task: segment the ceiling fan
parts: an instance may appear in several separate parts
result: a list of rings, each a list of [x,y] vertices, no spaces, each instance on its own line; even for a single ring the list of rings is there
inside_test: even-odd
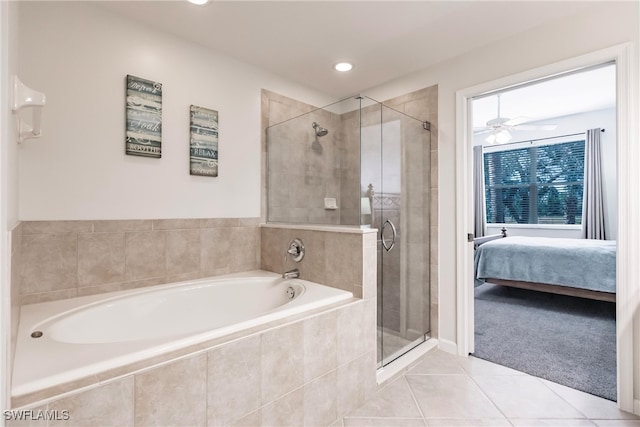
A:
[[[489,133],[491,134],[485,140],[490,144],[500,144],[508,142],[512,137],[510,130],[542,130],[547,131],[556,129],[558,125],[550,124],[531,125],[525,124],[532,120],[526,117],[517,117],[512,119],[500,116],[500,94],[497,94],[497,117],[488,121],[484,127],[474,129],[474,135]]]

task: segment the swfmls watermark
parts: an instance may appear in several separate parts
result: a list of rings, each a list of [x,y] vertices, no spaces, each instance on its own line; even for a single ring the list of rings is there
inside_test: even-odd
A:
[[[6,410],[3,412],[4,420],[9,421],[65,421],[70,420],[70,414],[68,410]]]

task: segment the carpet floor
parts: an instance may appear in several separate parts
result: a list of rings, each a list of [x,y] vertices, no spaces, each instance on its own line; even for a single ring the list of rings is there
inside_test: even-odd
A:
[[[475,288],[475,349],[474,356],[610,400],[616,401],[616,341],[615,304],[611,303],[500,286],[485,283]]]

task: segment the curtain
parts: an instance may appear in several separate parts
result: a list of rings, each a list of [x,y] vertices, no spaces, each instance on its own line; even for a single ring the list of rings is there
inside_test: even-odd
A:
[[[582,216],[582,238],[591,239],[605,239],[604,212],[604,203],[602,190],[601,167],[601,149],[600,144],[601,128],[587,130],[585,143],[583,203]]]
[[[473,183],[474,205],[474,233],[475,237],[481,237],[485,235],[486,223],[485,189],[484,176],[484,171],[483,146],[475,146],[473,149]]]

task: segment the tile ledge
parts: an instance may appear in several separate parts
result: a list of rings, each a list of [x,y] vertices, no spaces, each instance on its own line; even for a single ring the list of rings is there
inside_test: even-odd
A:
[[[292,229],[316,231],[362,234],[377,233],[377,229],[366,226],[335,225],[309,224],[281,223],[263,223],[259,225],[262,228]]]

